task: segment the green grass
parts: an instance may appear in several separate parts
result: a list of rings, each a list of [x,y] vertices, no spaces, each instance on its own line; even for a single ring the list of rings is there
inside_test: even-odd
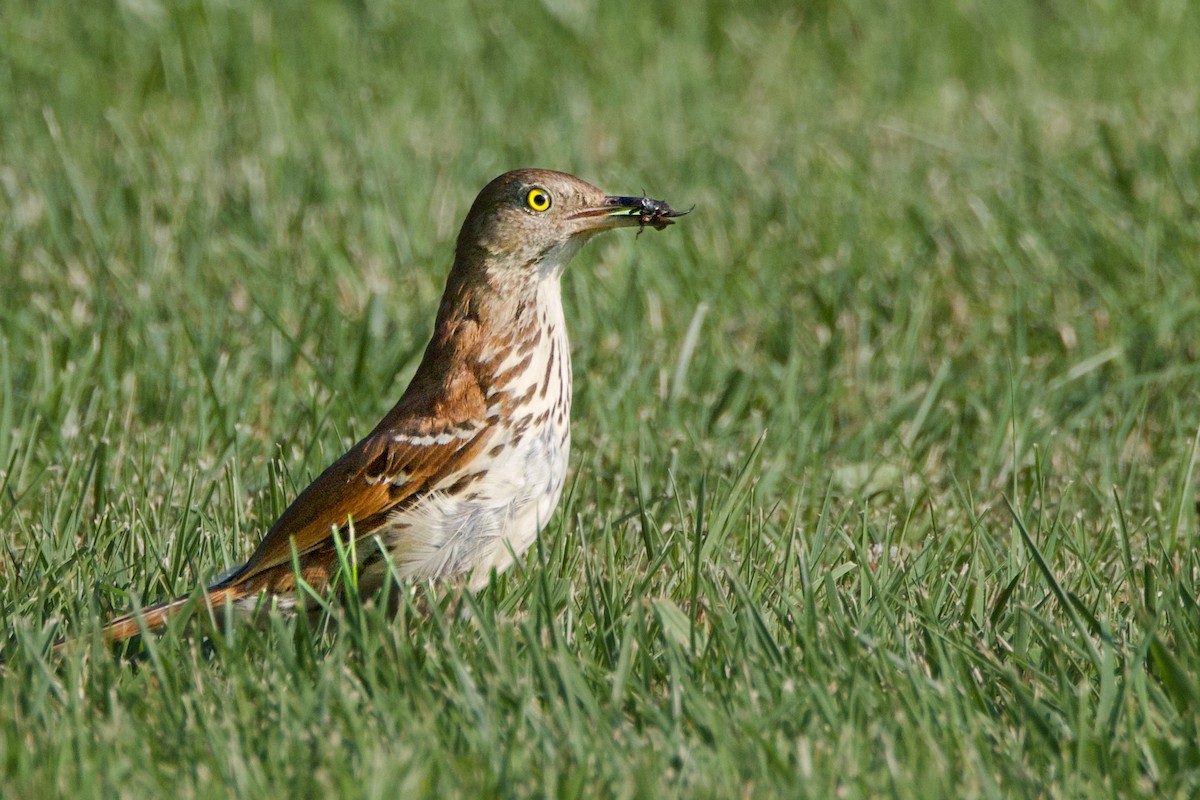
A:
[[[1200,791],[1200,562],[1194,494],[1200,390],[1200,18],[1184,0],[888,3],[404,3],[9,2],[0,6],[0,639],[0,796],[554,796],[1190,797]],[[246,555],[296,491],[391,406],[422,353],[461,216],[486,180],[517,165],[564,168],[615,192],[645,192],[696,212],[666,232],[607,236],[575,260],[564,285],[577,375],[570,496],[525,563],[473,598],[404,605],[396,621],[353,600],[333,611],[337,632],[286,621],[212,640],[172,628],[131,665],[94,643],[54,660],[45,649],[65,627],[87,637],[109,613],[195,589]]]

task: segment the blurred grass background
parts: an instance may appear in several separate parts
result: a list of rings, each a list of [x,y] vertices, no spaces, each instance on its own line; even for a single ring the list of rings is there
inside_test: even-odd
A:
[[[283,795],[839,796],[1194,796],[1200,786],[1200,617],[1194,500],[1200,323],[1200,18],[1186,0],[1123,2],[600,2],[95,2],[11,0],[0,6],[0,585],[7,663],[0,674],[0,792],[4,797]],[[647,193],[696,212],[664,233],[605,237],[579,256],[564,280],[577,375],[571,496],[524,566],[471,600],[469,620],[405,610],[396,622],[351,601],[334,636],[286,622],[207,644],[172,630],[135,666],[76,651],[57,667],[43,653],[63,622],[82,632],[131,602],[190,592],[247,553],[298,489],[373,424],[401,392],[425,344],[459,224],[478,188],[516,166],[563,168],[616,193]]]

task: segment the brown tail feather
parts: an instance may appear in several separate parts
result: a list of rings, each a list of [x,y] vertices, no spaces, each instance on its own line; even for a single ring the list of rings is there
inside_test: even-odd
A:
[[[169,620],[181,612],[194,598],[189,595],[147,607],[137,612],[129,613],[113,619],[102,628],[100,633],[106,643],[111,644],[119,643],[139,635],[148,630],[155,630],[164,627]],[[209,590],[205,596],[205,604],[210,610],[253,593],[244,587],[228,586]],[[71,645],[77,639],[69,638],[56,642],[52,652],[59,653]]]

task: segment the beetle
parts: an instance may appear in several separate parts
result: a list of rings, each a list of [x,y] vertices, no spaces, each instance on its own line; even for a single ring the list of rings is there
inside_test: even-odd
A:
[[[684,211],[678,211],[671,208],[665,201],[654,199],[644,195],[639,198],[631,197],[617,197],[610,200],[611,204],[625,206],[631,208],[638,218],[639,226],[639,236],[647,224],[659,231],[672,224],[671,219],[690,213],[691,209]]]

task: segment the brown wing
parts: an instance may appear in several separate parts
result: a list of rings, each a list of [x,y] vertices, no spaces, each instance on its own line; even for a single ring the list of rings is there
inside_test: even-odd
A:
[[[221,585],[234,585],[243,583],[268,570],[291,561],[293,549],[301,556],[330,544],[332,530],[345,530],[352,519],[356,538],[367,536],[385,522],[391,513],[401,510],[440,485],[482,449],[494,428],[490,424],[466,422],[453,427],[435,425],[427,418],[414,420],[400,429],[382,426],[353,447],[310,484],[282,514],[242,568]]]

